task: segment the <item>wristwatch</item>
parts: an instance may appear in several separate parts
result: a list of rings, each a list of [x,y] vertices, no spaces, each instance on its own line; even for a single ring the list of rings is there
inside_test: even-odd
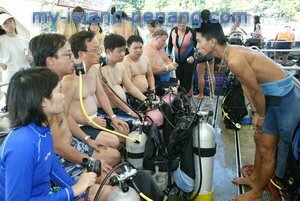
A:
[[[84,139],[85,142],[92,137],[89,136],[91,135],[86,135]]]
[[[256,111],[251,111],[251,114],[254,115],[258,115],[258,112]]]
[[[110,120],[111,119],[118,117],[114,114],[110,116]]]

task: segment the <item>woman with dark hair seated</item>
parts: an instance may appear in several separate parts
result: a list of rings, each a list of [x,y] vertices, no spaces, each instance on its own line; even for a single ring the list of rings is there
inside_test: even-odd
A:
[[[61,87],[58,76],[47,68],[31,68],[33,69],[21,70],[14,74],[9,83],[7,98],[7,103],[9,114],[9,118],[12,129],[11,133],[8,135],[0,148],[0,200],[18,200],[16,201],[28,200],[69,201],[82,194],[89,187],[94,185],[96,180],[96,174],[92,172],[82,174],[77,183],[69,176],[59,164],[56,155],[53,150],[52,143],[52,136],[49,126],[49,121],[52,116],[62,113],[64,110],[64,95],[62,94]],[[63,189],[55,193],[51,191],[51,184],[50,179]]]

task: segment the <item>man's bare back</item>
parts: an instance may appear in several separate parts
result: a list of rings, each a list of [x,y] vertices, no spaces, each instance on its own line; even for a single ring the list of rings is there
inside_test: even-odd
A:
[[[250,75],[249,70],[253,71],[255,75],[256,79],[259,84],[264,83],[276,81],[286,77],[286,75],[283,70],[272,61],[272,60],[262,53],[245,47],[230,45],[227,49],[225,58],[225,62],[229,68],[232,73],[237,74],[237,78],[241,72],[241,70],[243,74]]]
[[[137,60],[132,60],[128,54],[124,59],[123,62],[126,68],[126,71],[129,78],[134,85],[143,93],[145,93],[147,90],[149,86],[148,81],[146,77],[147,73],[151,73],[152,72],[151,69],[150,64],[148,59],[143,55]]]

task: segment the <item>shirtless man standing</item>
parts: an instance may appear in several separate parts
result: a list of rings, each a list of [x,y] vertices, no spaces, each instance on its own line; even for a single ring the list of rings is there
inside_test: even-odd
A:
[[[129,94],[135,98],[141,101],[145,101],[146,97],[136,86],[132,84],[126,72],[125,67],[122,61],[123,61],[125,54],[126,40],[121,36],[116,34],[112,34],[105,37],[104,42],[105,49],[107,57],[109,61],[107,65],[101,68],[99,72],[100,78],[101,76],[102,85],[112,104],[116,107],[120,109],[129,115],[133,117],[138,117],[134,112],[113,93],[107,85],[108,84],[122,99],[122,100],[126,102],[126,95],[123,86]],[[107,82],[106,84],[103,80],[103,76],[104,77]]]
[[[170,77],[170,72],[175,70],[176,69],[175,65],[168,57],[164,49],[168,35],[168,33],[162,29],[157,29],[153,34],[149,45],[145,45],[143,51],[143,53],[149,60],[152,71],[155,76],[155,84],[158,86],[164,87],[173,86],[177,84],[177,79],[173,78]]]
[[[88,158],[92,157],[96,159],[102,159],[102,155],[111,150],[110,147],[106,150],[100,147],[101,143],[95,140],[88,138],[83,142],[72,136],[67,119],[68,114],[64,113],[55,116],[51,119],[50,124],[55,152],[61,157],[60,159],[61,164],[71,177],[77,180],[83,171],[85,169],[80,165],[83,158]],[[59,76],[60,80],[65,76],[74,73],[74,58],[69,44],[65,36],[58,34],[41,34],[31,39],[29,46],[33,56],[35,65],[38,66],[44,66],[50,69]],[[101,160],[102,171],[108,173],[112,168],[105,160]],[[106,198],[111,190],[108,186],[103,192],[100,197]],[[98,187],[96,185],[94,191],[96,191]]]
[[[143,55],[143,40],[140,36],[134,35],[133,35],[128,38],[127,43],[129,54],[125,56],[123,62],[125,66],[127,74],[132,83],[143,93],[145,94],[146,93],[148,89],[152,92],[156,91],[155,90],[155,85],[154,78],[151,67],[149,61],[147,57]]]
[[[99,125],[106,127],[106,121],[103,117],[97,116],[97,111],[101,103],[101,106],[110,118],[114,126],[123,133],[128,133],[128,125],[121,120],[119,120],[113,112],[108,99],[100,83],[97,72],[99,65],[93,65],[98,64],[100,56],[102,52],[97,40],[96,41],[94,33],[86,31],[82,31],[73,35],[69,39],[72,51],[78,62],[85,62],[86,74],[82,75],[83,83],[83,102],[87,112],[91,119]],[[104,147],[110,147],[114,149],[111,153],[107,153],[103,157],[107,160],[112,160],[114,161],[112,165],[119,163],[120,156],[116,157],[115,153],[120,147],[119,137],[92,127],[91,123],[85,118],[80,106],[79,97],[79,77],[74,73],[71,75],[65,76],[62,81],[63,90],[64,90],[66,104],[69,105],[69,123],[72,133],[76,131],[79,135],[75,137],[81,139],[89,136],[93,139],[98,139]]]
[[[275,173],[277,177],[282,178],[285,171],[286,160],[293,133],[295,129],[300,122],[300,89],[294,85],[292,79],[293,75],[280,69],[273,61],[263,54],[244,47],[227,44],[221,25],[218,23],[202,23],[201,27],[196,29],[197,47],[198,51],[205,56],[211,52],[214,56],[222,59],[232,73],[235,74],[242,84],[244,91],[251,105],[252,111],[255,115],[253,116],[252,123],[255,130],[254,135],[254,140],[256,144],[254,171],[252,175],[246,178],[236,178],[232,181],[237,184],[243,184],[251,186],[252,190],[241,195],[235,196],[232,200],[247,201],[263,201],[262,192],[272,176],[276,165]],[[278,148],[277,161],[275,160],[277,147]]]

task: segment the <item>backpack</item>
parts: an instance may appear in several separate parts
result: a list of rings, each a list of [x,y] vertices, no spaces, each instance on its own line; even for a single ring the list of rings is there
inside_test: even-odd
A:
[[[143,162],[143,168],[150,171],[155,172],[155,165],[159,166],[160,171],[167,172],[168,170],[168,164],[165,151],[165,148],[162,137],[160,133],[156,124],[152,124],[144,128],[144,132],[147,136],[147,139],[145,144],[145,148]]]
[[[194,161],[193,144],[192,140],[193,132],[193,127],[198,123],[197,118],[193,119],[191,115],[191,104],[187,97],[184,93],[178,93],[174,99],[171,105],[166,106],[161,108],[163,109],[165,119],[163,137],[169,163],[169,169],[172,173],[172,177],[179,190],[179,191],[187,193],[192,191],[194,183],[195,176]],[[179,199],[182,200],[183,198]]]
[[[228,41],[229,44],[237,45],[241,45],[239,46],[243,45],[243,41],[239,38],[230,38]]]
[[[250,38],[246,40],[245,45],[245,46],[250,47],[252,46],[256,46],[261,49],[263,44],[262,45],[262,40],[258,38]]]
[[[280,179],[282,183],[283,187],[283,189],[282,190],[286,197],[287,196],[291,198],[291,200],[296,200],[300,199],[300,125],[299,125],[294,134],[287,158],[287,164],[285,173],[282,179]]]
[[[232,75],[229,75],[228,80],[229,80],[229,84],[226,91],[223,99],[222,108],[222,115],[224,123],[226,128],[231,129],[238,129],[241,127],[238,127],[238,123],[241,122],[242,118],[248,114],[245,104],[245,101],[242,87],[240,83],[236,77]]]

